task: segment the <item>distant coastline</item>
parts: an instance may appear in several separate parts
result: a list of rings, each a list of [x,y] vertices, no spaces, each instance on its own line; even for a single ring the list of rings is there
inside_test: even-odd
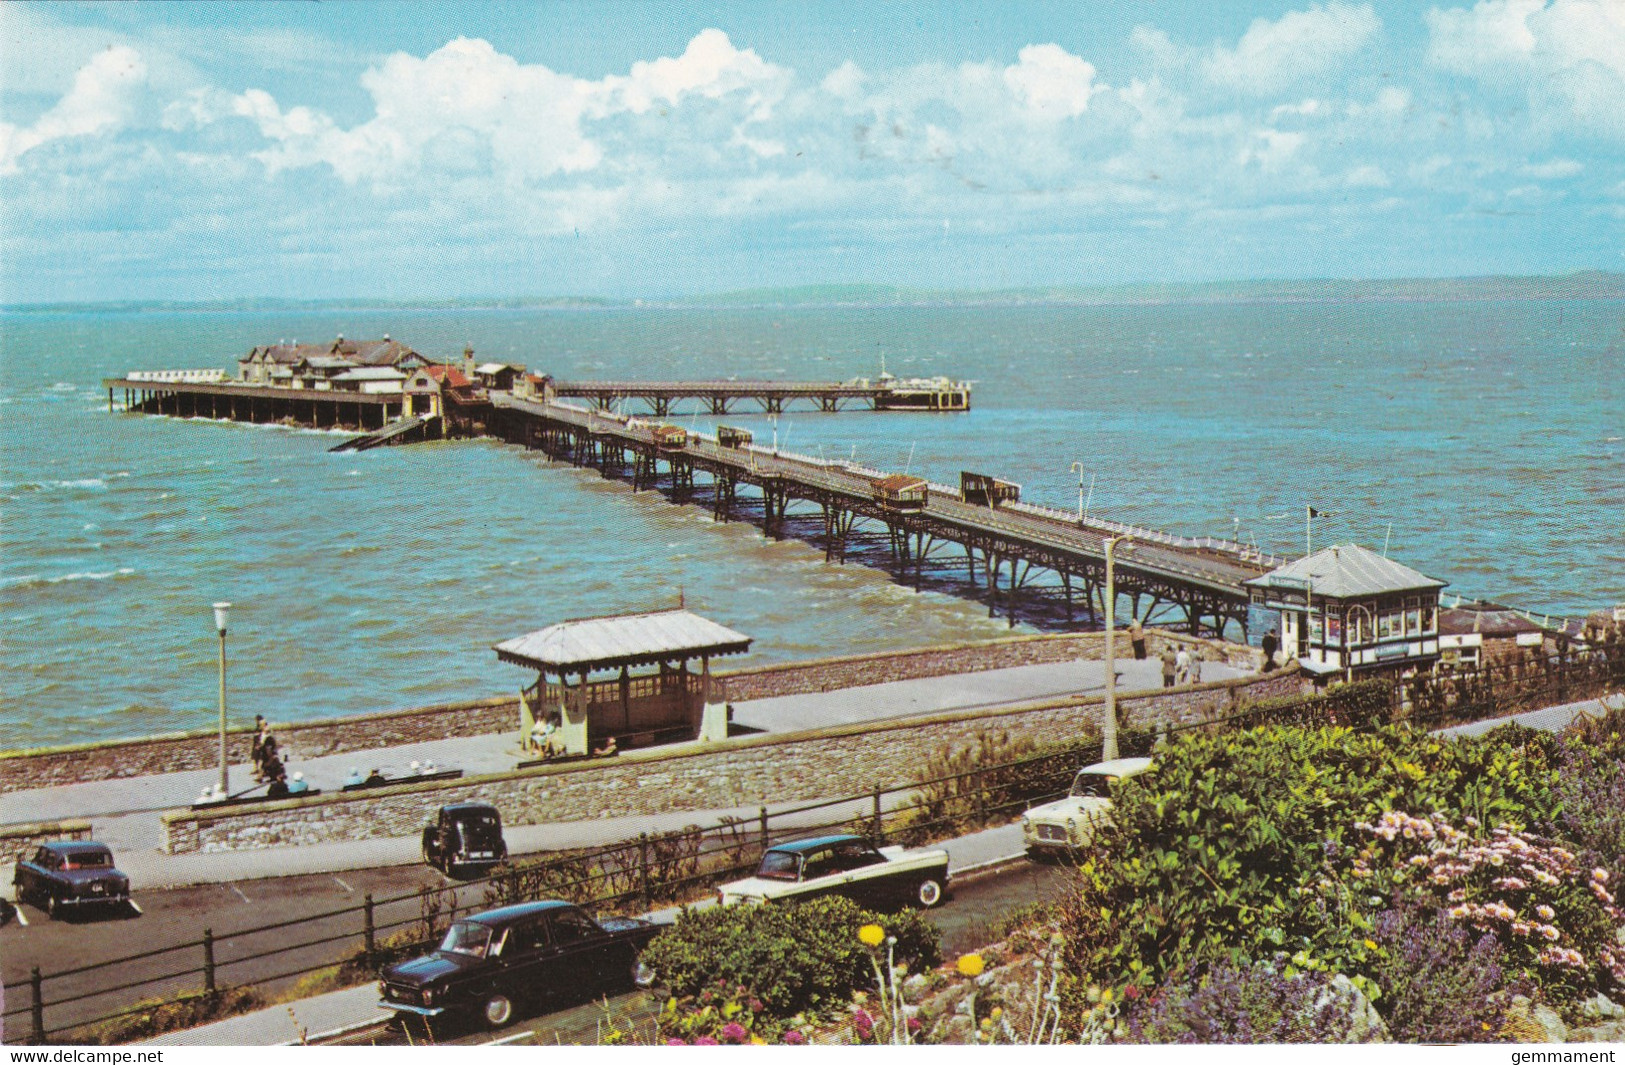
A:
[[[544,297],[481,297],[413,300],[368,298],[316,299],[257,298],[190,302],[169,300],[17,304],[0,308],[6,313],[248,313],[411,309],[436,310],[616,309],[871,306],[1121,306],[1385,302],[1457,302],[1523,300],[1625,300],[1625,272],[1583,271],[1553,276],[1497,276],[1431,279],[1348,280],[1328,279],[1022,288],[988,290],[920,289],[871,284],[831,284],[749,289],[695,296],[660,298]]]

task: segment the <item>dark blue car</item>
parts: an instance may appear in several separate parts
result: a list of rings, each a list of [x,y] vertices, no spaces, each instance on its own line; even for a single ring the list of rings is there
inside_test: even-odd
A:
[[[40,845],[30,860],[17,863],[14,875],[15,896],[18,902],[30,903],[43,909],[54,918],[69,908],[127,906],[130,902],[129,878],[115,867],[111,850],[104,844],[86,841],[56,841]]]

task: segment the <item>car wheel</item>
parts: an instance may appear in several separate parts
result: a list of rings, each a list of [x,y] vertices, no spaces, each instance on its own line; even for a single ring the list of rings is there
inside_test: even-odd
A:
[[[632,985],[639,990],[646,990],[652,987],[656,981],[656,974],[654,969],[643,960],[641,955],[633,958],[630,972]]]
[[[483,1018],[488,1027],[495,1029],[503,1027],[511,1021],[513,1014],[513,1004],[509,997],[500,993],[493,992],[485,1001],[483,1008]]]
[[[943,886],[939,880],[931,878],[920,881],[917,888],[916,896],[922,908],[933,908],[941,903],[943,896]]]

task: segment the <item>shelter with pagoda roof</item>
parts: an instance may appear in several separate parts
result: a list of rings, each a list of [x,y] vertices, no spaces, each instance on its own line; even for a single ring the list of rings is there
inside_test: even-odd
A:
[[[1332,546],[1243,583],[1251,590],[1255,605],[1280,611],[1280,639],[1284,657],[1295,658],[1306,671],[1325,678],[1377,673],[1404,674],[1431,669],[1439,657],[1439,592],[1447,584],[1354,543]]]
[[[726,735],[726,707],[710,707],[712,658],[746,653],[753,639],[683,608],[669,610],[564,621],[493,646],[500,660],[538,671],[537,681],[520,692],[521,737],[529,736],[537,721],[553,717],[556,728],[552,738],[568,755],[586,755],[614,736],[620,748],[711,736],[717,728],[709,718],[721,715],[722,736]],[[655,666],[654,671],[633,676],[632,669]],[[699,670],[690,669],[697,658]]]

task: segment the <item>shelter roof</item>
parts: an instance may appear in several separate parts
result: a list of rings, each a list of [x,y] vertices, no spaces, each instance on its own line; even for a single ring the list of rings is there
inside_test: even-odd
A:
[[[408,376],[404,372],[388,366],[365,366],[351,369],[335,376],[332,380],[339,381],[367,381],[390,380],[403,380]]]
[[[423,367],[423,371],[448,388],[467,388],[472,386],[472,382],[460,369],[444,364],[433,364]]]
[[[648,613],[611,616],[561,622],[493,646],[500,660],[545,671],[576,671],[651,664],[681,658],[745,653],[753,639],[682,608]]]
[[[1477,633],[1493,637],[1515,636],[1521,633],[1544,632],[1543,628],[1510,608],[1493,603],[1477,602],[1464,602],[1454,607],[1441,609],[1439,613],[1439,631],[1441,635]]]
[[[1414,569],[1388,559],[1357,544],[1350,543],[1330,547],[1244,582],[1249,587],[1302,589],[1307,582],[1315,595],[1344,599],[1398,592],[1442,588],[1447,583],[1427,576]]]
[[[892,474],[874,481],[875,487],[888,492],[902,492],[925,486],[927,482],[922,478],[904,474]]]
[[[522,365],[505,363],[489,362],[477,366],[474,372],[482,374],[493,374],[508,370],[521,372],[526,368]]]

